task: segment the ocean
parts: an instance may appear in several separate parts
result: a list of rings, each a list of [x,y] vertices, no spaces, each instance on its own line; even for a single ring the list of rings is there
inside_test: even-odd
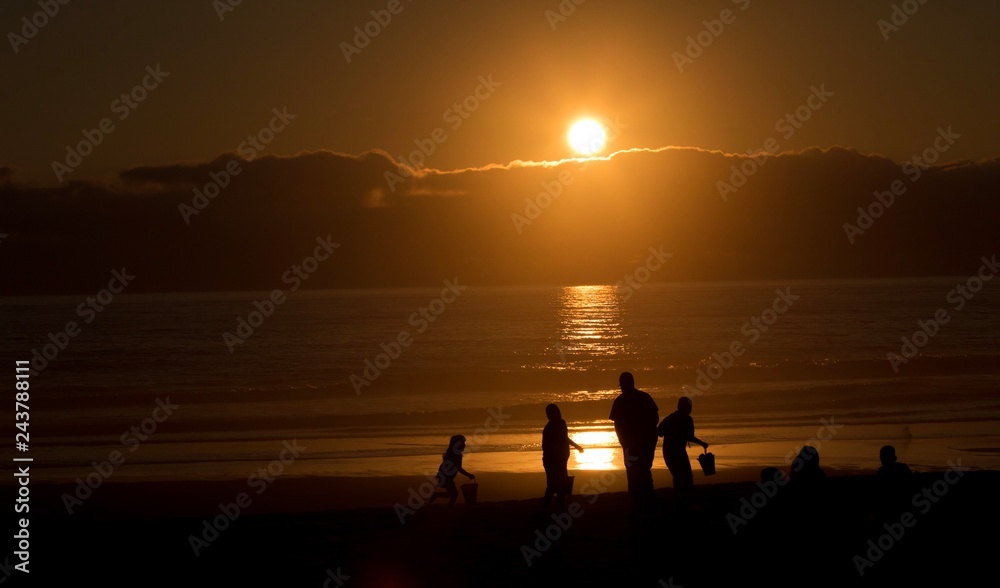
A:
[[[5,327],[0,346],[13,386],[16,360],[32,360],[30,422],[34,478],[67,482],[91,472],[117,450],[125,457],[113,476],[122,480],[234,480],[277,458],[286,440],[305,447],[285,476],[389,476],[433,473],[452,433],[469,437],[469,471],[523,472],[540,470],[540,443],[546,403],[559,403],[573,438],[588,449],[571,457],[571,470],[621,469],[621,456],[608,415],[621,371],[632,371],[638,387],[653,395],[663,419],[683,394],[693,397],[696,434],[710,443],[720,468],[783,466],[802,444],[818,446],[825,468],[860,472],[878,467],[878,447],[889,442],[913,469],[943,469],[950,458],[975,468],[1000,469],[1000,283],[969,281],[969,277],[906,279],[688,283],[636,282],[605,285],[482,288],[451,275],[435,288],[299,291],[271,303],[267,292],[120,294],[91,305],[86,296],[0,298]]]

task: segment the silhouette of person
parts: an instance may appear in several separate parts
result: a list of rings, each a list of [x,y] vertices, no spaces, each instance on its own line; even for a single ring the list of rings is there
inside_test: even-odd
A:
[[[817,448],[810,446],[804,446],[800,451],[797,457],[793,460],[789,477],[791,482],[800,487],[807,485],[812,486],[822,483],[825,479],[825,474],[819,466],[819,454]]]
[[[825,516],[827,499],[826,476],[820,466],[820,458],[817,448],[810,446],[804,446],[792,462],[789,474],[790,490],[789,496],[792,503],[792,508],[798,518],[797,523],[807,525],[809,521],[815,522]]]
[[[685,506],[694,483],[693,473],[687,451],[687,443],[692,442],[697,443],[707,450],[708,444],[695,436],[693,419],[690,415],[692,410],[693,404],[690,397],[684,396],[678,400],[677,410],[665,417],[656,430],[657,435],[664,437],[662,452],[667,467],[673,478],[673,485],[677,493],[679,505]]]
[[[877,513],[884,517],[898,515],[908,504],[907,498],[913,482],[913,471],[904,463],[898,462],[894,446],[887,445],[880,448],[880,460],[882,465],[878,470],[877,478],[878,482],[875,505]]]
[[[789,481],[784,471],[774,467],[765,467],[761,469],[756,492],[762,492],[768,501],[759,508],[754,507],[757,511],[754,517],[755,521],[759,519],[763,524],[754,522],[754,530],[764,542],[761,546],[764,550],[773,548],[778,535],[783,534],[782,526],[778,524],[786,514],[785,505],[785,495],[782,489]]]
[[[565,501],[568,490],[569,478],[567,466],[571,446],[583,453],[583,448],[571,440],[568,435],[568,428],[559,408],[556,404],[550,404],[546,406],[546,414],[549,420],[543,429],[542,438],[543,465],[546,476],[546,488],[542,506],[543,510],[547,510],[553,495],[558,495],[557,507],[561,512],[565,507]]]
[[[757,486],[764,491],[769,500],[768,503],[774,502],[783,503],[783,497],[778,496],[780,489],[789,483],[789,479],[785,472],[775,467],[764,467],[760,473],[760,484]],[[777,510],[769,505],[768,510]]]
[[[810,577],[815,584],[817,569],[835,569],[835,565],[820,564],[840,547],[839,542],[844,535],[843,521],[850,510],[844,508],[843,497],[834,495],[828,485],[824,471],[820,467],[820,455],[815,447],[807,445],[801,448],[791,465],[787,495],[783,495],[782,499],[787,498],[782,524],[783,534],[787,539],[788,556],[793,563],[791,573],[797,576]],[[801,539],[808,537],[807,542]]]
[[[894,446],[887,445],[880,448],[880,460],[882,465],[878,470],[878,475],[887,478],[905,478],[912,474],[912,471],[907,464],[898,462]]]
[[[462,468],[463,455],[466,445],[466,438],[462,435],[453,435],[451,439],[448,448],[443,454],[443,460],[436,475],[437,481],[436,486],[444,491],[431,494],[428,504],[432,503],[437,498],[449,498],[449,507],[453,507],[457,499],[458,493],[454,480],[459,472],[472,480],[476,477]]]
[[[621,393],[614,401],[609,418],[614,422],[615,430],[624,454],[630,504],[634,513],[643,508],[650,510],[655,509],[655,499],[651,470],[658,438],[656,432],[658,417],[658,406],[649,394],[635,388],[634,376],[628,372],[623,372],[618,379]]]

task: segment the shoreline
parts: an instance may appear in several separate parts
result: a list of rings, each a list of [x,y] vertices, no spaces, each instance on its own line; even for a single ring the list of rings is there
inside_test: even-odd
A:
[[[153,521],[165,519],[217,515],[221,504],[233,502],[238,495],[245,493],[252,500],[247,512],[253,515],[298,515],[312,513],[347,512],[364,509],[392,509],[396,504],[404,505],[427,493],[429,475],[363,477],[325,477],[284,475],[264,483],[248,484],[246,480],[198,481],[124,481],[108,478],[88,494],[75,483],[36,482],[31,485],[32,499],[31,513],[54,521],[61,519],[107,521],[140,519]],[[540,500],[545,491],[545,474],[540,471],[527,473],[488,472],[475,474],[478,485],[478,504],[487,505]],[[597,494],[624,494],[627,489],[624,469],[570,471],[575,478],[573,498]],[[729,468],[706,477],[695,463],[695,490],[726,488],[759,482],[760,467]],[[873,477],[875,470],[854,470],[823,467],[831,480]],[[669,494],[673,492],[671,478],[665,468],[653,469],[655,492]],[[972,469],[979,475],[1000,475],[1000,470]],[[916,472],[915,476],[931,476],[948,471],[942,468],[934,471]],[[460,487],[470,481],[460,474],[455,483]],[[14,485],[0,485],[9,492],[14,491]],[[78,500],[66,500],[67,494]]]

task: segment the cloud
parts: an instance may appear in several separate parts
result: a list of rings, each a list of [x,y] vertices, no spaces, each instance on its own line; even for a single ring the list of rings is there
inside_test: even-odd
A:
[[[723,279],[961,274],[978,267],[978,257],[995,253],[1000,243],[992,222],[999,210],[1000,160],[944,163],[927,169],[905,168],[887,158],[838,147],[756,156],[678,147],[624,150],[605,157],[541,162],[520,161],[459,170],[407,169],[381,150],[352,155],[320,151],[246,161],[225,153],[211,161],[126,169],[115,183],[75,182],[54,189],[19,185],[9,169],[0,167],[0,231],[11,235],[3,243],[0,270],[18,279],[4,280],[3,294],[85,292],[98,289],[110,269],[125,266],[138,276],[134,291],[261,289],[281,287],[280,274],[309,254],[316,237],[330,235],[343,246],[305,285],[309,287],[428,285],[459,274],[472,283],[615,283],[650,246],[663,246],[674,253],[669,270],[657,273],[657,279]],[[186,223],[180,206],[193,206],[196,193],[213,194],[210,183],[226,184]],[[880,211],[877,193],[891,192],[895,181],[898,193]],[[880,213],[869,226],[857,208]],[[227,165],[238,165],[239,171],[219,181]],[[403,180],[390,186],[394,173]]]

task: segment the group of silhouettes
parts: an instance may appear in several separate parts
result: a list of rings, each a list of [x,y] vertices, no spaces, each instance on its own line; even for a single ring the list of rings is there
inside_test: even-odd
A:
[[[707,452],[709,444],[695,436],[691,397],[679,397],[676,410],[659,422],[659,408],[649,394],[636,388],[634,377],[629,371],[619,375],[620,395],[614,400],[610,414],[624,457],[630,506],[635,513],[650,512],[656,509],[652,469],[658,438],[663,437],[662,455],[672,478],[678,506],[685,509],[694,485],[694,476],[687,450],[689,443],[699,444]],[[572,490],[572,480],[567,467],[571,446],[581,452],[585,449],[570,439],[566,423],[557,404],[548,404],[545,410],[548,421],[542,432],[542,460],[546,478],[546,488],[541,508],[547,510],[554,496],[560,510],[565,507],[565,500]],[[473,481],[476,477],[462,468],[462,461],[467,439],[462,435],[456,435],[451,438],[436,476],[437,490],[429,499],[446,498],[453,507],[458,496],[455,479],[459,472]],[[826,477],[819,465],[819,453],[813,446],[804,446],[792,463],[790,477],[801,487],[818,484]],[[911,472],[908,466],[897,461],[894,448],[887,445],[880,450],[881,467],[878,472],[881,478],[905,478]],[[761,470],[761,481],[777,480],[785,474],[774,467]]]

